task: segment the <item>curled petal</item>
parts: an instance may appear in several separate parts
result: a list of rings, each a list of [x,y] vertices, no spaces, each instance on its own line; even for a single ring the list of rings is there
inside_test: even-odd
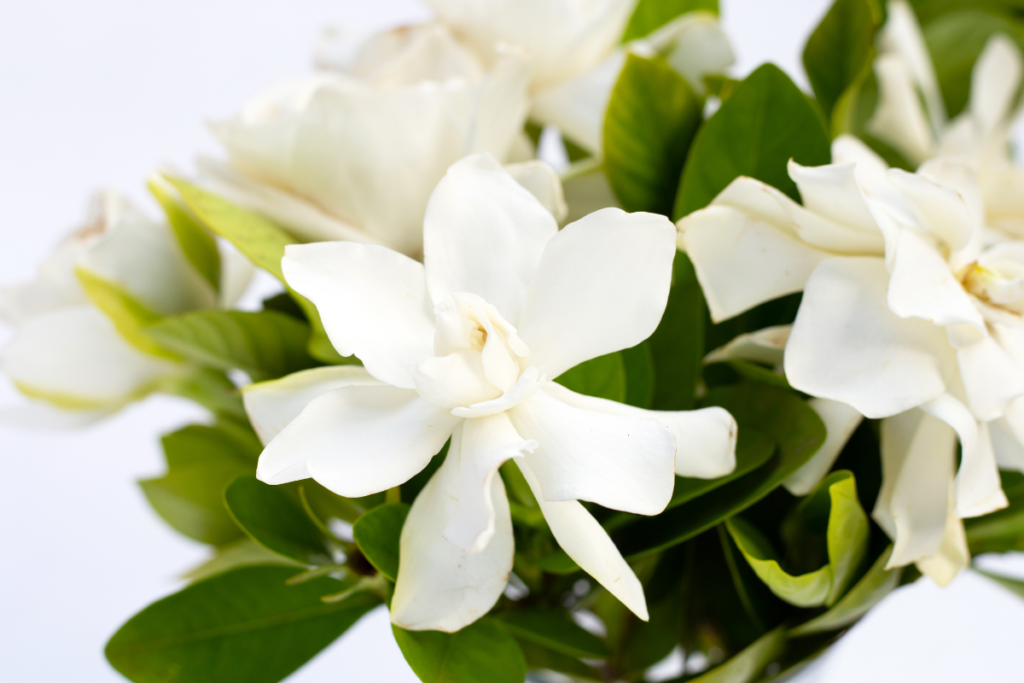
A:
[[[811,492],[830,470],[850,437],[863,420],[863,416],[853,408],[843,403],[826,399],[811,398],[807,404],[815,411],[826,426],[826,440],[812,457],[782,483],[792,495],[803,496]]]

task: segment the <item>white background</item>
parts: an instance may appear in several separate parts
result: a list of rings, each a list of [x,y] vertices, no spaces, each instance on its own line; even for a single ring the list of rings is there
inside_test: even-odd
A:
[[[151,208],[143,188],[144,177],[158,162],[188,169],[196,152],[218,153],[203,121],[227,116],[266,86],[309,72],[313,43],[324,24],[366,29],[429,16],[411,0],[215,0],[101,0],[0,2],[0,284],[26,280],[61,236],[81,220],[88,195],[99,186],[117,187]],[[194,406],[170,398],[154,397],[89,430],[61,435],[24,433],[0,426],[0,679],[8,681],[119,681],[101,654],[106,639],[135,611],[181,585],[176,576],[204,559],[205,548],[173,532],[151,512],[134,481],[162,473],[157,436],[203,416]],[[1024,602],[968,572],[943,591],[924,580],[894,593],[799,680],[803,682],[1021,681],[1020,644],[1024,639]],[[734,73],[741,76],[765,60],[774,61],[806,87],[798,57],[806,36],[828,7],[826,0],[723,0],[723,20],[739,55]],[[414,683],[389,633],[386,613],[374,612],[289,680]],[[10,385],[0,382],[0,407],[19,400]],[[1024,562],[1002,561],[1003,569],[1024,575]]]

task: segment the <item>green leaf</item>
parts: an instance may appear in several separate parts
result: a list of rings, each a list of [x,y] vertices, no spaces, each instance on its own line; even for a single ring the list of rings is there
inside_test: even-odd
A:
[[[582,658],[605,659],[612,653],[601,639],[577,625],[564,610],[558,609],[532,608],[520,611],[502,612],[498,618],[507,631],[521,640],[529,641],[554,651],[574,657]]]
[[[554,380],[561,385],[578,393],[621,402],[625,400],[627,391],[625,369],[622,357],[618,351],[582,363],[568,370]]]
[[[924,30],[925,40],[932,58],[945,104],[948,116],[953,117],[962,112],[968,103],[972,70],[988,39],[995,33],[1003,33],[1015,41],[1020,48],[1024,50],[1024,25],[1001,15],[976,9],[965,9],[943,15],[927,25]]]
[[[394,637],[410,666],[423,683],[523,683],[526,673],[526,662],[522,651],[515,639],[492,620],[482,619],[454,633],[447,633],[436,631],[409,631],[393,626]]]
[[[823,605],[833,582],[831,567],[827,565],[815,571],[795,576],[789,574],[780,567],[776,554],[767,541],[753,525],[739,517],[726,520],[726,528],[742,554],[759,578],[779,597],[789,603],[801,607],[811,607]]]
[[[153,179],[148,182],[147,186],[163,209],[180,246],[188,261],[216,292],[220,290],[221,278],[221,261],[216,241],[210,232],[199,223],[163,185],[162,181]]]
[[[708,672],[692,680],[692,683],[748,683],[760,679],[766,667],[781,655],[785,646],[786,636],[785,632],[781,627],[766,634],[732,658]]]
[[[409,505],[403,503],[380,506],[368,511],[356,520],[352,531],[354,540],[366,558],[379,572],[392,581],[396,581],[399,565],[399,546],[401,531],[410,509]]]
[[[836,0],[828,12],[809,38],[803,53],[803,63],[816,97],[827,119],[831,120],[832,110],[845,91],[854,84],[866,66],[870,65],[874,55],[874,37],[882,18],[880,8],[875,0]]]
[[[198,582],[145,608],[123,625],[107,644],[105,654],[113,667],[134,683],[222,683],[229,680],[250,683],[273,683],[285,678],[337,638],[380,601],[365,591],[337,603],[323,603],[320,596],[336,592],[342,584],[330,578],[318,578],[290,587],[285,582],[297,573],[295,568],[275,566],[245,567]]]
[[[254,435],[239,427],[225,422],[214,426],[191,425],[164,437],[162,441],[168,468],[167,474],[160,478],[141,481],[140,485],[151,506],[176,530],[199,541],[219,546],[241,538],[243,534],[225,508],[222,496],[225,486],[237,476],[254,473],[261,447]]]
[[[318,527],[288,496],[283,488],[263,483],[251,475],[243,475],[234,479],[224,491],[224,501],[233,519],[250,538],[268,550],[306,565],[317,565],[330,563],[331,557],[325,546]]]
[[[273,379],[315,366],[316,362],[306,351],[310,333],[308,325],[290,316],[272,311],[251,312],[235,311],[198,311],[167,318],[145,328],[145,333],[158,344],[195,363],[221,370],[237,369],[246,372],[254,382]]]
[[[612,92],[605,115],[603,132],[604,170],[619,202],[627,212],[644,211],[670,215],[688,149],[702,118],[702,101],[683,78],[663,60],[643,58],[629,53]]]
[[[165,379],[161,384],[158,390],[182,397],[200,404],[218,416],[230,418],[248,423],[248,418],[238,389],[222,371],[199,367],[184,375],[178,375]]]
[[[269,565],[278,565],[296,568],[296,572],[307,569],[303,564],[283,557],[265,548],[246,536],[218,549],[211,558],[182,575],[182,578],[195,582],[246,566]]]
[[[1017,580],[982,570],[974,569],[980,574],[988,578],[999,585],[1013,593],[1020,598],[1024,598],[1024,581]]]
[[[991,514],[964,520],[968,543],[972,555],[988,552],[1024,551],[1024,474],[1011,471],[1000,471],[1001,485],[1010,505]]]
[[[768,462],[749,473],[654,518],[641,518],[615,531],[612,537],[623,554],[632,559],[645,556],[689,539],[742,511],[762,498],[778,486],[816,452],[825,439],[825,426],[815,412],[793,392],[762,384],[747,383],[742,385],[717,388],[709,393],[701,405],[718,405],[728,410],[737,420],[739,425],[737,450],[738,460],[763,458],[765,450],[771,451],[773,440],[778,450]]]
[[[673,268],[673,281],[665,311],[657,329],[647,341],[654,367],[654,391],[652,406],[659,410],[687,410],[693,407],[705,351],[704,334],[705,302],[691,260],[684,254],[677,251]]]
[[[885,569],[892,551],[891,545],[875,562],[864,576],[855,584],[851,590],[826,612],[794,628],[789,632],[789,636],[795,637],[842,629],[855,622],[867,612],[898,585],[902,571],[899,567],[889,570]]]
[[[640,0],[636,6],[623,35],[622,42],[628,42],[648,35],[677,17],[689,12],[698,11],[707,11],[717,15],[719,11],[719,0]]]
[[[145,335],[143,331],[144,326],[160,320],[160,316],[141,303],[119,285],[103,278],[79,266],[75,271],[79,281],[87,296],[94,305],[106,314],[120,334],[127,342],[144,353],[173,360],[181,360],[177,356],[163,348]]]
[[[646,341],[638,345],[624,350],[620,352],[626,379],[626,390],[625,403],[645,409],[651,408],[654,392],[654,366],[650,346]]]
[[[563,673],[573,677],[573,680],[598,681],[602,680],[598,672],[580,660],[543,647],[532,642],[521,639],[516,639],[525,656],[528,668],[532,670],[543,669]]]
[[[674,212],[677,219],[705,206],[734,179],[742,175],[758,179],[783,191],[795,200],[800,200],[796,186],[788,176],[787,165],[790,158],[803,165],[818,166],[830,163],[830,141],[820,113],[811,102],[777,66],[764,64],[748,76],[697,133],[687,160]]]

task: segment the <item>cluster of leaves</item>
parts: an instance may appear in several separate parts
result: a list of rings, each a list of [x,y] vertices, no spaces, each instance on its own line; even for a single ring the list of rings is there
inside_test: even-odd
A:
[[[705,366],[706,353],[742,333],[793,321],[799,296],[773,301],[722,324],[712,325],[691,262],[679,253],[665,317],[653,337],[636,347],[586,362],[557,379],[576,391],[646,408],[676,410],[721,405],[740,423],[736,471],[714,480],[677,478],[672,502],[661,516],[641,517],[588,506],[609,532],[644,584],[651,621],[641,622],[605,591],[592,585],[556,543],[529,488],[516,468],[502,467],[514,522],[516,584],[489,615],[457,633],[393,631],[414,673],[427,683],[523,682],[528,670],[555,670],[578,680],[643,680],[644,671],[677,648],[706,655],[710,671],[684,673],[679,681],[748,683],[785,675],[816,655],[898,584],[917,578],[914,570],[886,570],[890,541],[869,518],[881,484],[878,425],[867,420],[855,432],[828,476],[807,497],[795,498],[779,485],[814,454],[826,437],[821,419],[773,368],[740,361]],[[184,182],[173,181],[183,203],[161,197],[191,261],[215,282],[211,234],[227,239],[256,264],[279,279],[286,290],[257,312],[207,311],[155,320],[124,313],[135,335],[207,373],[191,390],[218,418],[212,426],[192,425],[163,438],[168,474],[141,483],[153,507],[175,530],[215,548],[212,559],[189,574],[189,586],[133,616],[110,640],[106,654],[116,669],[133,681],[280,681],[320,651],[371,609],[390,600],[399,563],[399,535],[411,502],[444,458],[445,448],[424,471],[397,489],[358,500],[341,498],[310,480],[274,487],[253,476],[261,447],[223,373],[240,370],[257,382],[324,364],[359,362],[335,353],[310,302],[287,288],[279,266],[284,247],[295,240],[278,226]],[[815,97],[808,97],[777,67],[766,63],[741,82],[710,78],[702,96],[660,58],[628,57],[605,116],[603,171],[620,204],[629,211],[651,211],[677,218],[705,206],[739,174],[757,178],[800,200],[785,170],[789,158],[809,166],[829,163],[831,138],[842,132],[860,133],[875,104],[871,63],[883,9],[873,0],[837,0],[808,42],[803,56]],[[1023,25],[1013,2],[916,1],[951,114],[963,105],[971,65],[990,30]],[[1010,508],[967,524],[973,552],[1024,549],[1024,475],[1004,476]],[[717,11],[716,1],[641,0],[627,29],[626,39],[644,35],[678,14],[695,9]],[[872,139],[868,141],[892,160],[896,154]],[[721,105],[705,120],[709,96]],[[601,623],[599,632],[578,624]]]

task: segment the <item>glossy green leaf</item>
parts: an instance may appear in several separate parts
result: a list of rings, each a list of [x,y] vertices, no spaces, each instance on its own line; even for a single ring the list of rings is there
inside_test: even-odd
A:
[[[866,66],[870,65],[874,55],[874,36],[882,20],[881,11],[876,0],[836,0],[809,38],[803,53],[803,63],[816,97],[827,119],[831,120],[832,109],[845,91],[854,84]]]
[[[597,671],[578,659],[549,649],[527,640],[517,639],[518,644],[523,652],[529,669],[533,670],[542,669],[566,674],[572,677],[574,681],[593,681],[598,682],[602,680],[600,675]]]
[[[785,648],[786,636],[784,629],[778,628],[764,635],[732,658],[708,672],[696,678],[692,679],[692,683],[750,683],[761,678],[766,667],[780,656]]]
[[[164,380],[159,387],[160,391],[185,398],[205,407],[216,415],[240,421],[248,422],[240,391],[223,372],[209,368],[198,367],[183,375],[175,375]]]
[[[620,402],[624,402],[627,393],[625,367],[620,353],[617,352],[597,357],[571,368],[554,380],[574,392]]]
[[[584,658],[603,659],[610,656],[611,652],[601,639],[577,625],[564,610],[556,609],[533,608],[519,611],[510,611],[501,613],[498,618],[507,631],[521,640],[530,641],[554,651],[575,657]]]
[[[1024,551],[1024,474],[1012,471],[1000,471],[1002,488],[1009,502],[1007,507],[990,514],[964,520],[966,534],[970,550],[972,555],[991,552]]]
[[[214,426],[191,425],[162,438],[168,471],[163,477],[141,481],[140,485],[150,504],[170,525],[180,532],[202,542],[220,546],[243,537],[243,533],[234,522],[224,505],[222,496],[225,486],[238,476],[255,472],[256,460],[262,448],[255,436],[243,429],[225,422]]]
[[[645,409],[651,408],[654,392],[654,370],[653,359],[649,344],[645,341],[638,345],[619,352],[621,356],[626,380],[626,390],[625,403]]]
[[[446,633],[438,631],[409,631],[393,626],[395,638],[409,665],[423,683],[524,683],[527,668],[524,655],[516,640],[494,621],[484,618],[454,633]]]
[[[622,42],[626,42],[646,36],[683,14],[694,11],[707,11],[717,15],[719,11],[719,0],[640,0],[636,6],[623,35]]]
[[[975,569],[978,573],[988,578],[999,585],[1013,593],[1020,598],[1024,598],[1024,581],[1014,579],[989,572]]]
[[[183,574],[182,578],[195,582],[246,566],[269,565],[278,565],[296,568],[296,572],[307,569],[302,563],[291,560],[268,550],[248,537],[244,537],[217,549],[212,557]]]
[[[145,326],[160,320],[160,316],[141,303],[119,285],[82,268],[76,268],[76,274],[81,285],[87,296],[94,305],[106,314],[123,338],[134,347],[148,354],[173,360],[180,360],[177,356],[163,348],[143,332]]]
[[[277,566],[244,567],[191,585],[179,592],[153,603],[124,624],[107,644],[105,652],[110,665],[134,683],[223,683],[230,680],[251,683],[274,683],[285,678],[337,638],[380,601],[365,591],[337,603],[323,603],[320,596],[336,592],[343,584],[329,578],[317,578],[291,587],[285,582],[297,573],[296,569]]]
[[[702,102],[684,78],[662,60],[644,58],[630,53],[612,92],[605,115],[603,132],[604,168],[610,184],[623,208],[629,212],[644,211],[670,215],[688,149],[702,118]]]
[[[765,451],[772,452],[773,444],[777,452],[766,463],[747,474],[652,518],[640,518],[613,533],[613,538],[624,555],[633,558],[644,556],[687,540],[727,519],[760,500],[809,459],[825,440],[825,427],[815,412],[793,392],[762,384],[748,384],[717,388],[710,392],[701,405],[717,405],[729,410],[739,423],[737,451],[739,460],[764,458]]]
[[[282,487],[265,484],[250,474],[234,478],[224,491],[224,501],[231,516],[250,538],[268,550],[307,565],[328,564],[331,560],[329,552],[325,547],[320,530],[303,510],[290,499]]]
[[[743,556],[760,579],[778,597],[798,607],[831,606],[842,596],[860,566],[866,551],[868,535],[868,520],[857,498],[856,484],[852,474],[847,471],[837,471],[825,478],[812,493],[805,498],[793,513],[793,520],[807,527],[826,525],[827,563],[815,571],[794,575],[782,568],[777,553],[754,525],[739,517],[726,520],[726,527]]]
[[[1012,20],[1002,15],[977,9],[964,9],[943,15],[927,25],[924,30],[925,39],[932,58],[949,118],[954,117],[964,110],[969,98],[971,77],[974,64],[989,38],[995,33],[1002,33],[1015,41],[1019,47],[1024,50],[1024,24]]]
[[[199,272],[215,292],[220,290],[221,272],[221,259],[216,241],[212,234],[198,222],[159,180],[152,180],[146,184],[153,195],[161,205],[178,242],[189,263]]]
[[[705,302],[691,261],[685,254],[677,252],[673,268],[673,282],[665,311],[658,327],[648,341],[654,368],[654,390],[652,407],[659,410],[687,410],[693,407],[705,352],[704,335]]]
[[[410,509],[408,504],[391,504],[380,506],[370,510],[357,519],[352,530],[354,540],[366,558],[379,572],[392,581],[396,581],[399,565],[399,545],[402,527]]]
[[[673,213],[677,219],[709,204],[716,195],[738,176],[751,176],[777,188],[799,201],[796,185],[788,176],[787,165],[790,159],[804,165],[817,166],[830,163],[830,140],[820,112],[777,66],[764,64],[748,76],[698,132],[690,150]]]
[[[863,577],[834,605],[824,613],[790,630],[788,635],[795,637],[842,629],[857,621],[899,584],[902,568],[895,568],[889,571],[885,568],[893,547],[889,546],[875,562]]]
[[[308,325],[288,315],[271,311],[250,312],[214,310],[193,312],[167,318],[144,329],[145,333],[160,345],[195,363],[221,370],[237,369],[246,372],[254,382],[273,379],[317,365],[306,349],[310,333]]]

